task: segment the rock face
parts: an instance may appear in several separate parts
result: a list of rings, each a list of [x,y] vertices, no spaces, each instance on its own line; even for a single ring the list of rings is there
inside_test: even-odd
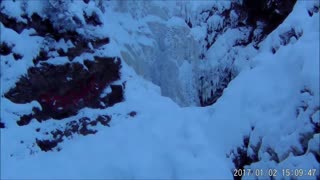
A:
[[[0,123],[0,128],[5,128],[5,124],[1,122]]]
[[[7,44],[8,43],[2,42],[1,41],[0,48],[0,55],[7,55],[11,53],[11,51],[12,47]]]
[[[14,16],[1,5],[0,16],[0,23],[4,30],[10,32],[13,36],[6,35],[0,42],[0,55],[6,59],[5,68],[13,68],[11,63],[19,64],[22,71],[9,81],[14,83],[4,91],[4,97],[16,104],[24,104],[37,101],[41,106],[19,115],[21,119],[17,119],[17,126],[26,126],[34,119],[40,122],[50,119],[61,120],[77,114],[79,110],[86,107],[104,109],[124,100],[124,84],[116,85],[115,81],[121,80],[121,60],[117,57],[110,57],[105,49],[110,41],[109,37],[96,32],[104,24],[101,20],[101,12],[100,8],[94,8],[87,12],[84,6],[79,16],[69,12],[70,1],[48,1],[43,3],[42,10],[31,12],[25,9],[33,2],[16,3],[7,1],[13,6],[20,7],[21,13]],[[93,128],[99,124],[110,127],[111,115],[100,115],[96,118],[80,117],[71,121],[60,122],[66,126],[42,128],[42,125],[34,130],[39,134],[49,135],[45,138],[36,138],[33,146],[37,145],[42,151],[50,151],[54,149],[66,138],[70,138],[74,135],[85,135],[95,134],[98,130]],[[30,41],[36,39],[32,53],[24,49]],[[0,121],[0,128],[8,128],[5,124]],[[19,42],[15,39],[22,37]],[[11,72],[18,72],[15,69]]]
[[[275,29],[278,25],[282,23],[284,19],[288,16],[288,14],[292,11],[293,7],[297,0],[262,0],[258,1],[252,0],[245,0],[243,1],[244,7],[247,11],[247,15],[248,17],[247,21],[249,25],[255,26],[258,21],[264,22],[263,30],[266,35],[268,34]]]
[[[43,110],[35,109],[32,117],[40,121],[50,118],[58,119],[62,119],[76,114],[78,110],[84,107],[99,108],[105,108],[123,100],[123,93],[122,86],[111,86],[112,91],[104,97],[100,98],[100,96],[105,87],[114,81],[120,78],[120,71],[121,66],[120,62],[117,58],[95,57],[95,61],[84,60],[85,67],[79,63],[68,63],[64,65],[53,65],[46,63],[42,63],[40,67],[32,67],[28,70],[28,74],[20,79],[16,84],[16,86],[8,91],[4,96],[15,103],[27,103],[36,100],[41,104]],[[22,125],[26,124],[26,116],[19,121],[23,121]]]
[[[210,24],[210,18],[217,15],[223,17],[223,23],[217,28],[213,28],[210,25],[207,30],[206,43],[207,41],[206,48],[208,49],[214,44],[218,37],[222,34],[229,28],[245,28],[250,32],[246,32],[250,36],[243,36],[246,38],[240,39],[236,42],[235,46],[245,46],[253,42],[254,47],[258,48],[261,41],[270,33],[279,26],[292,10],[297,0],[262,0],[258,1],[252,0],[243,0],[243,3],[236,2],[232,2],[230,8],[220,12],[214,7],[209,10],[201,12],[205,18],[204,22]]]
[[[70,138],[74,135],[77,134],[85,136],[97,133],[97,130],[93,128],[98,125],[99,122],[101,125],[110,127],[109,122],[111,121],[112,117],[108,115],[100,115],[95,119],[91,119],[87,117],[80,118],[79,120],[75,120],[71,121],[68,123],[66,123],[65,127],[56,129],[51,131],[52,138],[48,139],[36,139],[36,143],[43,152],[51,151],[55,149],[59,150],[61,149],[57,147],[61,141],[62,143],[64,138]],[[40,131],[40,129],[39,129],[35,131]]]
[[[23,65],[26,61],[33,62],[34,66],[26,67],[27,73],[22,76],[9,91],[4,94],[6,98],[15,103],[22,104],[28,103],[34,101],[38,101],[42,109],[36,108],[29,114],[22,115],[17,123],[19,126],[26,125],[33,119],[37,119],[40,122],[49,118],[58,119],[62,119],[77,114],[78,110],[85,107],[96,108],[106,108],[119,102],[123,101],[123,89],[122,85],[112,85],[113,82],[120,79],[121,60],[117,57],[109,57],[100,53],[95,53],[109,43],[109,37],[87,35],[88,33],[78,33],[84,31],[91,32],[103,25],[97,12],[94,11],[90,14],[83,14],[86,23],[84,24],[74,20],[73,23],[77,24],[76,28],[67,29],[68,24],[57,21],[56,17],[60,11],[59,7],[55,7],[51,4],[46,4],[48,7],[46,14],[39,14],[35,12],[31,14],[22,14],[19,18],[11,16],[4,11],[0,12],[0,21],[4,27],[12,30],[19,34],[28,29],[34,29],[32,36],[42,37],[42,43],[39,49],[32,58],[25,58],[22,52],[17,52],[13,50],[16,45],[9,40],[1,41],[0,46],[1,47],[0,54],[4,56],[12,56],[15,61],[21,61]],[[88,61],[85,57],[82,63],[72,61],[76,58],[81,57],[85,52],[91,58]],[[55,62],[55,58],[65,58],[65,64],[50,64],[49,59]],[[111,88],[111,92],[103,96],[101,95],[104,89],[109,87]],[[60,23],[58,27],[56,23]],[[18,20],[20,18],[24,21]]]
[[[237,48],[245,48],[252,45],[255,49],[259,49],[260,43],[275,29],[282,23],[292,10],[297,0],[261,0],[257,1],[253,0],[243,0],[241,3],[236,1],[232,2],[229,7],[223,10],[219,10],[219,8],[214,6],[199,13],[201,18],[190,20],[189,18],[186,22],[197,25],[203,23],[207,24],[207,31],[203,46],[203,52],[199,57],[200,59],[217,61],[219,65],[209,70],[207,69],[201,70],[200,72],[205,71],[198,79],[198,94],[200,105],[205,106],[211,105],[217,101],[222,95],[223,91],[237,74],[235,69],[239,69],[234,65],[239,59]],[[210,57],[210,54],[219,54],[219,52],[214,52],[222,46],[219,41],[230,30],[238,32],[236,39],[232,40],[229,37],[229,46],[224,55]],[[291,37],[298,39],[301,35],[293,30],[282,35],[281,39],[283,44],[286,45]],[[273,53],[275,53],[277,49],[273,49]]]
[[[232,158],[234,164],[236,169],[242,169],[246,168],[255,167],[262,162],[270,162],[278,164],[283,163],[286,161],[288,162],[290,158],[302,157],[309,154],[312,154],[317,162],[320,163],[319,145],[312,145],[315,141],[319,142],[320,125],[316,119],[316,114],[320,112],[320,108],[318,103],[312,103],[311,99],[315,97],[311,90],[307,88],[304,88],[300,90],[301,103],[296,108],[296,117],[298,122],[304,122],[305,126],[311,127],[307,130],[303,130],[301,126],[295,131],[299,133],[299,144],[295,144],[294,141],[289,143],[291,143],[288,149],[288,145],[283,145],[281,150],[280,150],[269,145],[266,145],[269,143],[262,139],[267,137],[257,136],[259,130],[254,126],[251,127],[251,132],[247,135],[243,137],[243,141],[242,145],[231,150],[231,151],[227,156]],[[285,139],[290,136],[292,134],[285,134],[281,139]],[[266,161],[260,154],[265,154],[268,158]],[[240,176],[235,176],[234,179],[241,179],[242,175]],[[319,180],[319,177],[315,178]]]

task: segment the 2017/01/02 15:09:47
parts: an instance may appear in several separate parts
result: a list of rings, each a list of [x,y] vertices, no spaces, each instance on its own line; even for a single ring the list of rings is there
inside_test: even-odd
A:
[[[273,177],[277,176],[290,177],[299,177],[304,176],[315,177],[316,175],[317,169],[280,169],[282,170],[274,169],[234,169],[233,173],[234,177],[241,176],[254,176],[259,177],[266,176]]]

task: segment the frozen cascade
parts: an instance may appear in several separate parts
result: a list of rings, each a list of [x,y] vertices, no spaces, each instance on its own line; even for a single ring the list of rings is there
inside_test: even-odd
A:
[[[125,45],[125,50],[121,51],[122,56],[126,63],[133,67],[138,74],[160,86],[162,94],[171,98],[179,104],[183,106],[190,105],[195,105],[199,104],[195,82],[194,75],[197,70],[196,64],[200,61],[199,56],[201,48],[198,43],[191,34],[190,29],[181,17],[169,17],[167,11],[166,14],[160,6],[155,6],[152,8],[147,8],[145,14],[152,14],[160,20],[156,21],[147,21],[146,26],[149,32],[146,34],[139,32],[142,36],[142,34],[152,40],[150,44],[141,43],[132,45],[128,44]],[[132,7],[129,11],[133,17],[139,17],[144,16],[143,14],[137,15],[137,12],[142,12],[138,9],[134,9],[133,6],[127,5],[127,7]],[[125,11],[129,9],[121,9]],[[180,26],[176,26],[177,23]]]
[[[127,12],[128,18],[132,18],[132,22],[127,24],[123,24],[124,28],[127,29],[130,36],[135,36],[134,40],[138,43],[124,43],[124,47],[121,52],[123,58],[138,74],[160,86],[163,95],[171,98],[181,106],[204,105],[214,103],[221,95],[223,90],[229,82],[256,52],[252,47],[238,47],[234,48],[233,46],[239,39],[247,39],[249,35],[249,30],[245,28],[228,30],[227,28],[223,29],[228,20],[219,14],[230,8],[230,2],[223,3],[211,2],[204,2],[197,4],[190,2],[171,2],[166,6],[155,1],[134,4],[133,2],[128,1],[119,3],[115,9],[122,13]],[[216,43],[210,42],[213,46],[208,49],[207,40],[216,38]],[[207,13],[202,13],[202,11],[210,11],[212,6],[216,13],[211,16]],[[207,31],[215,32],[206,36]],[[248,49],[242,53],[241,52],[244,48]],[[238,56],[236,63],[234,56]],[[223,32],[223,36],[217,37]],[[138,26],[136,21],[139,21]]]
[[[195,65],[199,60],[197,56],[199,49],[194,39],[188,35],[191,31],[186,27],[169,27],[160,23],[149,23],[149,26],[153,34],[153,39],[155,40],[152,46],[141,45],[137,51],[134,47],[127,46],[127,51],[123,51],[122,55],[125,61],[135,69],[137,73],[152,81],[161,87],[162,95],[170,97],[181,105],[189,105],[197,103],[197,98],[193,96],[196,94],[193,79],[193,74],[195,70]]]

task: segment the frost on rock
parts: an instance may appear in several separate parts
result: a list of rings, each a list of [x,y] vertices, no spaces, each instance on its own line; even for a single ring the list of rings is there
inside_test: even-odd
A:
[[[33,126],[36,119],[39,123],[48,120],[62,120],[77,115],[79,111],[85,108],[106,109],[124,100],[124,89],[121,83],[121,61],[119,57],[114,57],[101,52],[110,43],[110,39],[106,35],[99,34],[97,30],[103,25],[101,21],[101,9],[97,6],[80,2],[53,0],[40,5],[36,2],[30,1],[7,1],[1,4],[0,22],[1,30],[1,96],[1,112],[9,112],[15,115],[9,118],[1,118],[1,123],[9,124],[13,122],[19,126]],[[58,141],[44,140],[43,142],[37,139],[37,145],[46,151],[53,147],[49,144],[57,145]],[[112,90],[103,94],[103,90],[108,87]],[[12,8],[18,9],[17,14],[12,14]],[[87,133],[85,128],[80,134]],[[36,102],[37,106],[32,106]]]
[[[244,141],[243,145],[234,149],[228,156],[232,157],[236,168],[242,168],[257,169],[265,167],[276,169],[280,174],[283,168],[303,169],[307,167],[308,170],[315,170],[313,177],[318,179],[320,175],[318,170],[320,162],[319,153],[319,141],[316,139],[320,133],[319,118],[319,80],[319,60],[319,43],[317,39],[320,35],[312,33],[319,30],[319,25],[314,26],[316,20],[318,24],[319,13],[315,15],[318,17],[309,16],[305,7],[313,2],[298,2],[293,11],[283,23],[262,42],[260,53],[265,52],[255,58],[251,71],[260,71],[262,67],[271,68],[267,70],[273,74],[268,75],[272,80],[270,85],[274,83],[274,93],[268,93],[260,94],[254,101],[263,100],[261,110],[261,114],[257,116],[251,115],[253,118],[252,126],[249,135],[243,137]],[[278,43],[278,50],[274,52],[271,47],[274,47],[275,40],[283,43]],[[297,34],[294,40],[283,41]],[[306,173],[301,175],[301,179],[309,178]],[[260,74],[260,80],[265,83],[269,82],[264,80],[262,74]],[[252,107],[251,112],[259,112],[256,107]],[[264,90],[257,88],[257,91],[264,92],[267,87],[265,85]],[[268,95],[269,101],[260,96]],[[301,18],[295,18],[296,14]],[[277,104],[271,105],[273,101]],[[255,86],[259,86],[258,81]],[[255,93],[251,92],[252,97]],[[304,53],[308,51],[313,53]],[[282,103],[284,107],[280,107]]]

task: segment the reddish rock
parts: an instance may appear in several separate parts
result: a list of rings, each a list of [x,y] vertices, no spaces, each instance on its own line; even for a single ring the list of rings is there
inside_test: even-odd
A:
[[[41,63],[41,66],[28,68],[28,74],[20,78],[15,87],[9,90],[4,96],[15,103],[28,103],[35,100],[41,104],[43,110],[35,109],[32,116],[40,121],[48,119],[48,118],[61,119],[77,114],[78,110],[84,107],[99,108],[103,108],[100,104],[102,100],[108,107],[123,100],[123,90],[121,85],[111,85],[112,92],[102,99],[100,95],[104,89],[114,81],[118,80],[120,77],[121,62],[117,58],[101,57],[95,57],[95,61],[85,61],[86,69],[82,64],[76,63],[69,63],[62,65],[53,65],[45,63]],[[31,121],[20,120],[20,125],[25,125]]]

